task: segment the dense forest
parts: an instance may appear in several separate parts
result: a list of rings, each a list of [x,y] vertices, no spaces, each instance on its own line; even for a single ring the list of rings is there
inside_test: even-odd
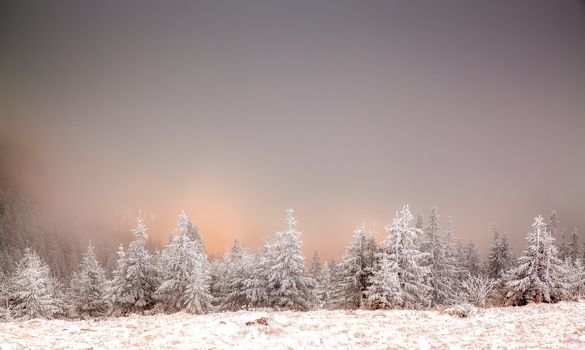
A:
[[[203,237],[186,213],[180,211],[176,228],[161,251],[149,247],[148,229],[139,213],[129,239],[120,236],[94,235],[46,218],[25,201],[5,191],[0,195],[0,317],[4,320],[38,318],[78,318],[185,311],[199,313],[258,308],[271,308],[283,310],[342,309],[427,309],[469,303],[479,307],[513,305],[540,302],[552,303],[580,298],[585,294],[585,249],[580,249],[580,237],[577,228],[567,233],[559,229],[558,215],[553,211],[547,221],[540,216],[535,217],[527,236],[527,246],[514,256],[506,235],[494,225],[492,246],[486,260],[481,262],[476,244],[462,245],[455,235],[451,218],[442,224],[438,208],[432,208],[427,216],[414,215],[406,205],[385,228],[386,240],[378,242],[369,228],[360,225],[341,259],[322,263],[317,251],[308,264],[302,253],[301,235],[292,208],[286,211],[285,228],[266,240],[262,250],[250,251],[236,241],[222,259],[209,260]]]

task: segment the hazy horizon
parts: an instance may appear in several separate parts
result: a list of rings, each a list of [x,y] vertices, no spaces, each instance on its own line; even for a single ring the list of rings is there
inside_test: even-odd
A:
[[[348,1],[240,2],[214,1],[177,2],[131,1],[81,4],[72,0],[33,5],[26,1],[5,1],[0,6],[0,71],[5,78],[0,83],[0,187],[11,187],[64,218],[86,221],[105,221],[130,231],[134,216],[141,208],[154,237],[164,243],[175,225],[178,211],[183,208],[199,227],[211,253],[226,250],[235,238],[253,249],[284,227],[285,209],[295,208],[307,258],[317,249],[325,260],[341,256],[357,225],[376,226],[380,240],[384,229],[404,203],[427,217],[431,208],[437,206],[443,222],[453,216],[456,234],[464,242],[475,241],[484,253],[491,241],[493,223],[508,233],[517,254],[535,215],[549,216],[551,207],[560,215],[561,227],[585,229],[585,7],[582,1],[524,1],[512,2]]]

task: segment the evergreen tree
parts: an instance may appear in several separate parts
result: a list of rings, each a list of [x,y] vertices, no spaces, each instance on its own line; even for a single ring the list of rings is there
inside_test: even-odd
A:
[[[281,309],[294,309],[307,310],[310,306],[312,294],[312,290],[315,286],[315,280],[306,274],[304,263],[304,258],[301,252],[301,248],[302,242],[300,238],[301,233],[295,228],[297,222],[292,209],[287,209],[287,219],[288,229],[277,233],[277,239],[275,243],[274,262],[269,279],[270,296],[274,307]]]
[[[192,235],[189,228],[193,226],[190,219],[181,211],[177,227],[162,255],[166,272],[162,276],[161,284],[156,291],[155,296],[164,308],[169,311],[178,311],[182,309],[192,313],[203,313],[211,310],[213,300],[210,290],[211,281],[209,264],[206,253],[196,237]]]
[[[311,266],[309,270],[309,274],[315,281],[315,287],[313,290],[313,298],[312,303],[314,308],[318,308],[322,303],[320,300],[320,292],[321,294],[320,288],[322,281],[322,270],[323,268],[321,264],[319,252],[317,251],[313,254]]]
[[[452,262],[454,271],[453,272],[452,288],[456,295],[459,295],[461,291],[461,284],[463,280],[467,277],[467,272],[465,266],[465,261],[463,252],[463,248],[460,242],[455,240],[454,225],[453,220],[451,216],[447,217],[447,222],[445,232],[445,237],[447,244],[447,254],[450,258]]]
[[[394,261],[384,249],[378,255],[380,260],[379,267],[371,278],[371,282],[366,292],[366,299],[364,302],[364,306],[369,309],[388,309],[398,307],[402,307],[404,304],[404,299],[399,278],[399,268],[395,260]]]
[[[488,259],[487,273],[490,278],[495,279],[499,279],[507,271],[512,267],[512,258],[510,248],[506,235],[504,233],[500,233],[497,225],[493,225],[493,238],[492,245]]]
[[[74,273],[70,283],[70,289],[68,295],[68,300],[72,307],[73,314],[83,317],[87,316],[94,317],[105,313],[109,307],[107,296],[108,284],[105,276],[105,272],[98,261],[95,255],[93,245],[90,243],[86,252],[83,257],[79,267],[79,271]]]
[[[562,229],[559,235],[560,237],[558,241],[558,258],[563,261],[569,258],[569,254],[568,252],[569,248],[568,243],[566,230]]]
[[[178,229],[180,232],[180,234],[187,236],[191,240],[195,242],[205,251],[204,242],[202,237],[198,229],[192,222],[190,218],[185,214],[184,210],[180,210],[178,218]]]
[[[429,276],[429,285],[433,288],[432,295],[432,303],[435,305],[444,305],[454,303],[457,295],[454,289],[457,271],[455,256],[452,253],[452,244],[449,240],[447,233],[443,233],[440,229],[438,208],[434,207],[431,211],[429,218],[429,224],[425,232],[427,236],[423,246],[424,250],[428,254],[431,273]]]
[[[51,319],[59,312],[58,305],[58,301],[55,297],[56,287],[56,281],[51,277],[49,267],[35,252],[28,248],[26,248],[22,259],[18,264],[15,272],[11,279],[11,296],[13,316],[15,319],[22,320],[37,318],[42,318]]]
[[[336,286],[335,297],[336,303],[338,307],[351,309],[360,307],[363,298],[369,282],[369,276],[372,272],[373,266],[373,259],[368,257],[368,241],[366,237],[366,229],[363,224],[355,230],[353,243],[347,248],[344,256],[338,266],[340,276],[340,283]]]
[[[551,213],[549,217],[549,222],[547,226],[547,229],[552,237],[554,238],[557,232],[559,226],[559,222],[557,214],[555,210],[551,208]]]
[[[570,261],[570,262],[574,264],[575,262],[579,257],[579,245],[578,228],[574,227],[569,236],[569,242],[567,252],[567,257]]]
[[[270,304],[268,288],[267,288],[271,271],[272,264],[270,248],[270,243],[267,239],[265,242],[263,255],[257,254],[255,255],[252,263],[251,272],[244,281],[244,285],[247,302],[252,307],[262,307],[269,306]]]
[[[420,213],[418,213],[415,227],[420,230],[423,231],[424,231],[424,218],[422,214]]]
[[[210,262],[210,291],[212,295],[214,303],[214,307],[221,308],[221,304],[225,297],[225,288],[227,272],[227,262],[223,259],[217,259]]]
[[[313,278],[317,280],[321,277],[322,268],[320,258],[319,252],[317,251],[316,250],[312,258],[312,262],[310,270],[310,273]]]
[[[240,247],[239,241],[235,240],[230,253],[227,258],[227,267],[225,283],[225,295],[222,304],[222,309],[227,310],[238,310],[242,308],[248,308],[249,304],[247,296],[246,280],[248,280],[253,272],[252,257]]]
[[[136,219],[136,226],[132,231],[135,239],[130,243],[126,253],[121,246],[118,253],[118,260],[116,269],[114,272],[110,293],[111,300],[115,311],[124,313],[129,312],[140,312],[154,305],[154,292],[156,289],[156,269],[151,263],[151,257],[145,247],[147,236],[147,228],[140,213],[139,213]]]
[[[126,283],[128,290],[126,294],[129,296],[129,301],[136,310],[140,310],[153,305],[154,301],[154,292],[157,288],[154,276],[155,275],[154,268],[151,264],[151,258],[149,253],[145,247],[147,236],[147,228],[140,213],[139,213],[136,219],[136,228],[131,231],[136,238],[128,245],[127,260],[127,268]]]
[[[388,237],[383,251],[380,255],[380,268],[372,279],[372,285],[368,288],[367,297],[369,302],[376,301],[385,307],[398,307],[411,309],[425,307],[429,307],[432,289],[426,282],[431,272],[429,267],[423,264],[429,258],[429,254],[418,250],[422,232],[418,229],[410,227],[413,217],[407,205],[406,205],[393,221],[393,223],[385,227]]]
[[[531,301],[536,302],[556,302],[562,300],[565,296],[568,288],[564,280],[565,272],[562,261],[557,258],[557,250],[553,242],[554,240],[551,235],[551,230],[547,228],[541,216],[534,218],[533,230],[527,235],[528,245],[524,252],[524,255],[518,258],[518,266],[507,273],[506,280],[506,284],[508,303],[515,305],[521,305]]]
[[[480,260],[478,248],[476,244],[471,241],[465,249],[465,267],[468,273],[474,276],[478,276],[482,274]]]
[[[321,271],[320,278],[317,282],[317,288],[316,286],[317,294],[317,298],[316,309],[329,309],[333,307],[332,299],[333,295],[332,276],[332,270],[331,265],[326,263],[323,267]]]
[[[574,281],[573,286],[573,294],[576,298],[580,298],[585,297],[585,264],[583,264],[581,259],[577,258],[573,266]]]
[[[127,269],[127,259],[122,245],[120,245],[117,254],[118,257],[115,270],[113,271],[111,284],[108,293],[108,298],[112,307],[114,312],[121,313],[126,313],[131,307],[131,300],[127,293],[126,283]]]

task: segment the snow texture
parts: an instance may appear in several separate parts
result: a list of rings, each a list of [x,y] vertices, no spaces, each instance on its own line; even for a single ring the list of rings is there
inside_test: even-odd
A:
[[[474,309],[464,318],[453,316],[441,310],[423,311],[405,310],[349,310],[297,312],[257,311],[244,311],[197,315],[182,312],[169,315],[142,316],[133,314],[128,317],[75,321],[34,319],[29,321],[4,323],[0,324],[0,349],[133,349],[387,349],[585,349],[585,301],[550,304],[531,304],[521,307]]]

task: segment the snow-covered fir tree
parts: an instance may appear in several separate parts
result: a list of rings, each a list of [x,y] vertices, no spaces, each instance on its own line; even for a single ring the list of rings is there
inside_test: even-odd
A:
[[[213,299],[210,290],[211,277],[209,264],[205,250],[201,244],[202,240],[197,239],[189,229],[193,226],[190,219],[181,211],[178,224],[175,232],[170,239],[162,254],[165,268],[160,285],[155,294],[157,299],[166,311],[178,311],[182,309],[192,313],[203,313],[211,310]]]
[[[312,301],[313,307],[318,308],[321,303],[320,299],[319,301],[320,296],[320,292],[319,288],[321,284],[322,276],[322,272],[323,266],[322,268],[320,256],[318,251],[315,251],[312,258],[311,266],[309,270],[309,274],[315,281],[315,287],[313,290],[313,299]]]
[[[553,209],[551,209],[551,213],[549,217],[549,221],[546,227],[552,237],[556,239],[556,234],[560,225],[559,224],[559,220],[556,211]]]
[[[508,241],[505,233],[501,233],[497,225],[493,225],[493,239],[492,244],[488,258],[487,268],[486,269],[487,274],[490,278],[497,279],[501,278],[503,274],[511,268],[513,264],[513,259]]]
[[[333,285],[332,270],[331,263],[327,263],[321,268],[320,280],[317,281],[316,294],[317,298],[316,309],[328,309],[332,308],[333,304]]]
[[[138,309],[149,307],[154,303],[154,292],[157,287],[154,277],[154,269],[151,263],[151,258],[149,253],[145,247],[147,236],[147,228],[140,212],[136,219],[136,227],[131,231],[136,238],[129,244],[127,252],[127,284],[129,287],[130,302]]]
[[[321,277],[322,267],[321,262],[320,255],[318,251],[314,251],[316,252],[313,254],[310,271],[309,271],[312,277],[317,280]]]
[[[581,259],[577,258],[572,266],[573,270],[574,281],[572,287],[572,293],[575,298],[581,298],[585,297],[585,266]]]
[[[104,314],[109,308],[109,302],[107,297],[108,285],[104,270],[96,257],[93,246],[90,242],[86,252],[82,258],[78,271],[75,272],[70,282],[70,288],[67,294],[68,298],[68,302],[71,306],[74,315],[84,317],[88,316],[93,317]]]
[[[384,302],[379,302],[381,307],[396,307],[412,309],[430,307],[432,288],[427,283],[431,270],[425,265],[430,253],[423,252],[419,249],[422,232],[418,229],[410,226],[414,218],[406,204],[401,212],[397,214],[392,223],[385,227],[388,237],[380,257],[380,267],[372,279],[372,285],[368,288],[367,297],[370,303],[374,300],[384,300]]]
[[[447,244],[447,253],[451,260],[453,264],[454,272],[454,276],[452,288],[455,293],[459,296],[461,289],[461,283],[467,276],[467,272],[465,266],[465,261],[463,252],[463,248],[460,242],[455,239],[455,230],[452,216],[447,217],[444,233]]]
[[[429,216],[429,223],[427,229],[425,230],[426,238],[423,245],[423,250],[428,254],[429,266],[431,272],[429,276],[429,285],[433,288],[432,295],[432,303],[435,305],[447,305],[456,302],[457,294],[454,288],[456,286],[457,270],[455,257],[452,251],[452,242],[450,242],[447,232],[442,232],[440,229],[438,207],[433,207]]]
[[[292,309],[305,310],[309,309],[315,286],[315,280],[307,274],[304,264],[304,258],[301,251],[302,242],[300,238],[301,233],[296,228],[297,221],[293,213],[293,209],[287,209],[287,220],[288,229],[278,232],[274,247],[274,262],[269,279],[270,298],[273,306],[279,309]]]
[[[418,213],[417,216],[417,218],[415,226],[416,228],[422,231],[424,231],[424,218],[422,214],[420,213]]]
[[[52,277],[48,266],[31,248],[26,248],[22,259],[18,264],[15,272],[11,279],[11,297],[10,295],[12,314],[13,319],[24,320],[36,318],[41,318],[52,319],[59,311],[58,306],[59,302],[56,298],[55,294],[56,290],[56,282]]]
[[[248,308],[249,306],[246,282],[252,275],[254,266],[253,265],[254,261],[252,256],[243,249],[242,249],[238,240],[235,240],[232,248],[226,259],[226,277],[224,282],[225,284],[223,288],[224,292],[221,308],[225,310],[238,310],[242,308]]]
[[[10,304],[9,305],[10,297],[10,290],[11,284],[9,280],[9,276],[0,268],[0,321],[11,321],[12,319]]]
[[[127,295],[126,281],[127,271],[127,261],[125,252],[123,246],[120,245],[117,252],[117,258],[116,267],[112,274],[112,278],[108,292],[108,297],[110,304],[113,308],[113,313],[126,313],[131,307],[130,299]]]
[[[368,244],[369,240],[366,236],[367,230],[363,224],[354,231],[354,239],[351,245],[347,247],[345,254],[338,266],[340,281],[335,287],[334,298],[338,307],[351,309],[360,307],[362,301],[365,296],[365,292],[369,284],[370,277],[373,273],[375,257],[375,248]]]
[[[559,238],[557,240],[558,258],[563,261],[567,259],[569,255],[568,250],[569,250],[567,233],[565,229],[561,229],[559,234],[558,233]]]
[[[268,288],[269,277],[271,273],[272,261],[272,257],[270,245],[270,241],[266,240],[264,246],[264,254],[255,254],[251,266],[251,272],[244,281],[244,288],[247,302],[250,307],[265,307],[270,305],[270,302]]]
[[[385,309],[401,307],[405,304],[398,274],[399,268],[397,262],[391,258],[385,249],[378,253],[379,261],[379,266],[370,280],[370,284],[365,293],[365,299],[363,303],[363,307],[370,309]]]
[[[573,263],[568,258],[563,261],[564,274],[562,278],[562,281],[565,285],[567,289],[565,295],[565,300],[578,300],[580,293],[582,289],[582,266],[577,266],[577,264],[581,264],[580,260]]]
[[[210,291],[212,295],[213,299],[213,307],[219,309],[224,297],[225,286],[225,282],[227,274],[227,262],[223,259],[217,259],[210,261]]]
[[[136,219],[136,226],[132,231],[134,239],[129,245],[125,253],[121,250],[118,257],[118,262],[112,283],[110,295],[112,296],[112,303],[114,308],[123,313],[130,311],[135,312],[140,312],[154,305],[154,293],[157,287],[155,278],[156,274],[156,270],[151,263],[151,258],[149,253],[145,247],[147,236],[147,228],[140,213],[139,213]]]
[[[480,275],[482,272],[480,259],[479,252],[478,248],[476,244],[471,241],[467,246],[464,252],[465,257],[465,268],[470,275],[476,276]]]
[[[193,224],[191,219],[185,214],[184,210],[180,210],[178,218],[178,229],[186,236],[191,240],[197,243],[203,250],[205,253],[205,248],[203,239],[197,227]]]
[[[568,258],[570,262],[574,264],[575,262],[579,257],[579,237],[578,230],[575,226],[571,231],[569,235],[568,241],[567,256],[566,258]]]
[[[551,232],[547,227],[542,217],[538,215],[534,220],[532,227],[532,231],[527,235],[528,245],[524,252],[523,256],[518,258],[518,266],[507,273],[506,280],[506,295],[509,304],[520,305],[530,302],[556,302],[564,299],[569,288],[568,287],[564,277],[566,273],[562,262],[557,256],[557,252]]]

